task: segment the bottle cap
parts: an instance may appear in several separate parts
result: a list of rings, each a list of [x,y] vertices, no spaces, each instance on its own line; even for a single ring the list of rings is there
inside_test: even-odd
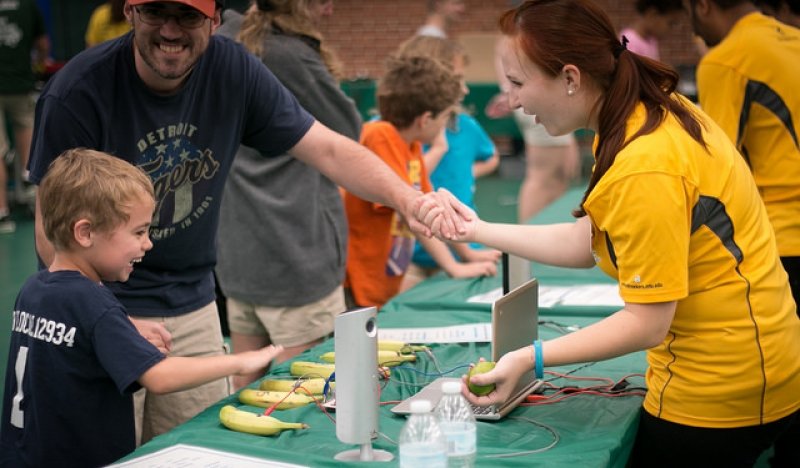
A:
[[[410,411],[414,414],[425,413],[429,413],[432,409],[432,405],[430,401],[426,400],[417,400],[410,403]]]
[[[442,384],[442,391],[447,394],[461,394],[461,385],[462,385],[460,381],[448,381]]]

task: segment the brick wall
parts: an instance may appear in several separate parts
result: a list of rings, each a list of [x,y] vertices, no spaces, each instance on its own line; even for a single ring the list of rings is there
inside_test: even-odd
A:
[[[427,0],[335,0],[335,12],[333,17],[327,20],[323,31],[330,44],[339,54],[345,65],[347,78],[376,78],[382,74],[384,58],[401,42],[410,36],[425,19]],[[452,31],[452,36],[457,39],[460,34],[485,33],[495,33],[497,17],[510,5],[509,0],[466,0],[466,14]],[[691,41],[691,29],[687,14],[684,20],[661,45],[662,60],[673,65],[694,65],[699,58]],[[618,30],[630,22],[634,14],[633,0],[596,0],[605,8]]]

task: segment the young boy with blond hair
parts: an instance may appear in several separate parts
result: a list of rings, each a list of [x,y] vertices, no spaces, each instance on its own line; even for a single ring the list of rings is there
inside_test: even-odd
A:
[[[376,154],[411,186],[428,193],[432,188],[422,157],[422,144],[430,144],[441,134],[460,100],[462,91],[460,79],[447,67],[436,60],[426,57],[390,58],[387,71],[377,86],[377,99],[381,120],[364,124],[360,142]],[[364,200],[346,191],[344,197],[349,227],[349,241],[345,283],[349,306],[381,306],[399,291],[401,283],[410,263],[416,238],[401,216],[389,207]],[[441,268],[451,277],[472,277],[496,274],[496,264],[491,261],[460,262],[454,258],[447,245],[438,239],[419,236],[419,240]]]
[[[54,160],[38,191],[44,232],[56,251],[50,267],[31,276],[22,287],[15,304],[0,427],[0,466],[104,466],[135,450],[132,393],[142,386],[155,393],[176,392],[231,375],[264,368],[281,349],[271,346],[246,353],[208,357],[167,357],[137,332],[121,304],[103,282],[126,282],[136,265],[153,245],[148,234],[155,206],[154,191],[150,179],[140,169],[123,160],[98,151],[73,148]]]

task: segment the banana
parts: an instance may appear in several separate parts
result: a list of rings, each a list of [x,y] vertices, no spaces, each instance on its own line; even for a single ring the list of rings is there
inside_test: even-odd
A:
[[[305,361],[296,361],[291,363],[290,368],[290,375],[297,377],[315,377],[322,378],[327,380],[335,370],[335,365],[332,363],[320,363]],[[379,365],[379,374],[381,378],[388,379],[391,373],[389,369],[386,365]]]
[[[244,404],[266,408],[270,407],[277,403],[276,409],[280,410],[304,406],[314,402],[314,398],[310,396],[297,393],[283,392],[265,391],[246,388],[240,391],[238,398],[240,402]]]
[[[258,435],[274,435],[288,429],[308,429],[307,425],[303,423],[291,423],[283,422],[274,417],[261,415],[238,409],[231,405],[226,405],[221,409],[219,414],[220,422],[227,428],[235,431]]]
[[[429,347],[422,345],[413,345],[402,341],[394,340],[378,340],[377,345],[379,350],[395,351],[403,354],[407,354],[417,352],[422,352],[426,351]]]
[[[315,377],[322,378],[327,380],[334,371],[335,367],[333,364],[309,362],[305,361],[294,361],[290,367],[290,375],[297,377]]]
[[[402,354],[396,351],[382,350],[378,350],[378,364],[381,366],[395,366],[404,362],[415,361],[416,359],[416,354]],[[328,352],[320,356],[321,360],[331,363],[335,362],[335,352]]]
[[[333,352],[329,352],[322,354],[320,357],[321,360],[326,362],[329,363],[335,363],[335,353]]]
[[[260,390],[273,391],[280,391],[287,392],[295,390],[300,394],[307,394],[302,390],[304,389],[313,394],[318,395],[323,395],[326,378],[312,378],[304,379],[266,379],[261,382],[259,386]],[[335,382],[331,381],[329,384],[330,389],[335,388]],[[297,388],[302,387],[303,389]]]

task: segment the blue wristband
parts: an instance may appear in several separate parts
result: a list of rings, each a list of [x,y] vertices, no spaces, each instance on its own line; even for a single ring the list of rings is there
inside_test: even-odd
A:
[[[542,345],[541,341],[537,339],[533,343],[534,350],[535,368],[535,378],[539,379],[543,378],[543,366]]]

